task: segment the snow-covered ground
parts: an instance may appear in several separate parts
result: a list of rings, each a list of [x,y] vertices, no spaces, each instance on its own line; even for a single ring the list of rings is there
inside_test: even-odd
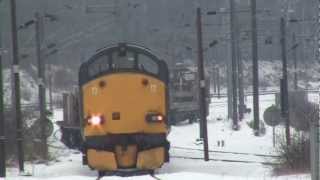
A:
[[[208,119],[209,145],[210,150],[215,151],[210,153],[210,161],[205,162],[199,158],[203,158],[202,145],[196,142],[199,134],[199,128],[198,124],[182,124],[172,127],[169,137],[172,147],[170,151],[172,157],[169,163],[164,165],[161,169],[157,170],[156,176],[161,179],[166,180],[180,179],[184,180],[195,179],[211,180],[215,179],[222,180],[266,180],[270,179],[287,180],[295,179],[299,180],[310,179],[310,174],[300,174],[288,176],[273,176],[271,165],[265,165],[258,162],[273,162],[270,158],[258,156],[216,152],[218,151],[238,152],[242,153],[271,155],[275,155],[272,139],[272,130],[269,126],[265,135],[260,137],[255,137],[246,122],[252,120],[252,114],[246,116],[239,131],[231,131],[231,121],[226,119],[227,109],[227,100],[223,98],[221,99],[214,99],[210,107],[210,115]],[[82,180],[95,180],[97,176],[96,172],[92,171],[87,166],[82,166],[81,155],[77,152],[64,149],[53,149],[52,147],[51,152],[58,156],[57,161],[48,163],[50,165],[27,165],[26,170],[33,175],[29,177],[18,176],[18,171],[14,168],[9,169],[7,179],[12,180],[38,180],[42,179],[53,180],[69,180],[73,179]],[[274,103],[274,95],[265,95],[260,97],[260,117],[262,118],[264,109]],[[103,177],[107,180],[130,179],[144,180],[155,179],[148,175],[143,176],[127,177],[126,178],[118,177]],[[55,110],[55,120],[62,120],[62,115],[61,110]],[[234,160],[253,161],[256,163],[227,162],[224,160]],[[252,97],[247,97],[247,105],[252,104]],[[313,101],[317,101],[317,95],[310,96]],[[224,141],[224,146],[218,146],[218,141]],[[55,142],[53,146],[61,146],[60,142]],[[280,126],[276,133],[281,133],[282,129]],[[191,159],[182,158],[181,156],[195,158]],[[223,119],[218,122],[217,117]]]

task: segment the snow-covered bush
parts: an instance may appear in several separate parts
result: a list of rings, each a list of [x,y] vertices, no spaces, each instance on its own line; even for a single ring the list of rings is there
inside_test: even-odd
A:
[[[24,150],[24,157],[26,161],[34,160],[36,158],[40,151],[39,141],[33,135],[29,128],[33,123],[38,116],[35,112],[35,110],[33,109],[27,108],[29,109],[23,109],[22,112],[22,131]],[[16,131],[16,124],[13,116],[11,111],[5,111],[5,123],[6,143],[6,152],[8,163],[14,165],[17,160],[17,143],[16,138],[17,140]]]
[[[306,171],[310,170],[310,141],[308,136],[304,136],[303,133],[302,133],[297,132],[293,134],[291,138],[291,142],[289,146],[287,146],[285,135],[283,135],[277,138],[279,139],[277,143],[276,150],[279,157],[278,161],[281,165],[274,170],[278,174],[294,172],[299,172]]]
[[[260,121],[259,128],[259,136],[262,136],[266,134],[266,130],[265,123],[262,121]],[[250,128],[254,130],[254,120],[250,121],[248,121],[247,124]]]
[[[310,128],[310,123],[318,121],[319,117],[319,108],[318,104],[307,102],[305,103],[297,102],[294,107],[292,111],[290,113],[290,125],[296,129],[296,130],[301,131],[308,132]]]

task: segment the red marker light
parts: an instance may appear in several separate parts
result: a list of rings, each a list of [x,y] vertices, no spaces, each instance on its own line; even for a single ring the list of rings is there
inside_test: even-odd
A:
[[[144,86],[148,86],[149,82],[148,79],[144,79],[143,78],[142,83]]]
[[[163,115],[155,114],[147,114],[146,117],[146,121],[148,122],[152,122],[150,123],[155,122],[161,122],[165,120],[165,117]]]

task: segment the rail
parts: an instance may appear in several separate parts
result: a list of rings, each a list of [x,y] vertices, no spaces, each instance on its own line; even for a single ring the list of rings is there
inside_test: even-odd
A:
[[[259,95],[269,95],[279,93],[279,91],[277,90],[271,90],[269,91],[259,91]],[[227,97],[227,94],[225,93],[220,93],[220,95],[219,95],[216,93],[210,93],[210,97],[212,98],[213,97]],[[309,93],[319,93],[319,89],[311,89],[307,90],[303,90]],[[247,92],[246,91],[245,96],[252,96],[253,94],[253,92]]]

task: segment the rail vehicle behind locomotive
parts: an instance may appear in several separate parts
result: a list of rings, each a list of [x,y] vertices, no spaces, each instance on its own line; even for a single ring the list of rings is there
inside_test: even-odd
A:
[[[80,115],[82,120],[81,129],[83,140],[83,162],[93,169],[97,170],[101,173],[106,172],[118,172],[124,170],[134,170],[151,171],[162,166],[162,164],[169,161],[169,142],[167,141],[168,127],[167,119],[169,107],[168,96],[168,68],[165,62],[161,60],[147,49],[137,45],[123,43],[101,49],[86,62],[81,65],[79,73],[80,97],[81,106]]]
[[[198,79],[197,75],[196,68],[191,66],[187,66],[182,64],[178,64],[171,70],[170,79],[170,124],[176,124],[182,121],[188,120],[190,124],[198,120],[200,114],[198,93],[199,89],[198,84]],[[209,98],[209,81],[206,81],[206,85],[207,95]],[[208,116],[209,101],[207,101],[207,107],[206,111]]]

